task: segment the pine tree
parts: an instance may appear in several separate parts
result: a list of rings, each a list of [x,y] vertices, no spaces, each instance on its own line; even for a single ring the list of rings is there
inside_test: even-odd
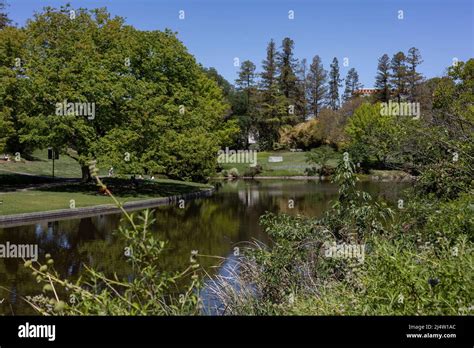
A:
[[[351,99],[355,91],[361,88],[362,88],[362,84],[359,83],[359,77],[357,72],[355,68],[351,68],[348,72],[345,81],[345,88],[343,96],[343,101],[346,102]]]
[[[279,79],[280,89],[286,98],[291,99],[294,97],[296,90],[296,84],[297,78],[295,73],[297,62],[293,55],[294,42],[289,38],[284,38],[282,43],[281,52],[278,53],[277,57],[277,61],[279,72]]]
[[[266,59],[262,63],[262,67],[263,71],[260,75],[261,81],[260,85],[263,90],[270,90],[277,82],[277,64],[276,59],[277,55],[275,43],[273,39],[269,43],[267,47],[267,55]]]
[[[330,64],[329,81],[329,86],[328,103],[329,107],[333,110],[338,110],[340,102],[339,97],[339,88],[342,86],[340,77],[338,61],[335,56],[331,65]]]
[[[236,79],[236,84],[239,89],[243,90],[247,90],[255,85],[256,74],[255,72],[256,68],[255,64],[248,60],[242,62],[239,73],[238,74],[238,79]]]
[[[406,58],[407,68],[407,73],[408,93],[410,101],[414,101],[418,99],[418,85],[422,82],[423,78],[421,74],[417,72],[417,67],[423,63],[420,52],[417,48],[413,47],[409,49],[408,54]]]
[[[403,97],[406,93],[407,81],[407,74],[406,57],[403,52],[397,52],[392,58],[390,66],[391,68],[391,81],[394,87],[397,98],[398,103],[400,103]]]
[[[308,108],[308,103],[306,98],[307,90],[306,78],[307,78],[307,59],[302,59],[299,63],[297,67],[296,73],[297,79],[296,87],[295,104],[296,114],[299,122],[304,122],[306,119]]]
[[[287,116],[287,99],[282,93],[279,88],[279,81],[277,73],[278,70],[277,55],[275,44],[272,39],[268,44],[266,58],[262,63],[263,72],[260,75],[260,89],[259,104],[260,106],[256,114],[257,119],[255,125],[258,135],[258,142],[261,149],[272,149],[273,143],[278,140],[278,128],[283,125]]]
[[[321,58],[317,55],[313,57],[313,58],[307,78],[307,91],[309,102],[309,106],[312,113],[316,118],[323,107],[323,106],[327,97],[327,72],[324,70]]]
[[[379,90],[376,96],[379,101],[384,102],[388,102],[390,98],[391,91],[390,74],[390,60],[389,55],[385,54],[379,58],[378,62],[377,73],[375,81],[375,87]]]
[[[239,122],[242,132],[244,136],[244,145],[248,148],[248,140],[251,130],[251,124],[254,123],[255,115],[255,106],[256,88],[255,84],[256,80],[256,72],[255,74],[256,67],[254,63],[248,60],[242,62],[238,76],[236,80],[237,90],[242,93],[243,93],[245,101],[245,110],[243,114],[239,116]]]

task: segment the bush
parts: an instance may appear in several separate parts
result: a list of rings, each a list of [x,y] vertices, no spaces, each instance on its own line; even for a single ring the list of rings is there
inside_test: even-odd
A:
[[[243,176],[245,177],[249,177],[253,178],[257,175],[262,173],[263,171],[263,169],[261,165],[255,165],[257,166],[249,167],[249,169],[244,172]]]
[[[231,178],[238,178],[240,175],[238,169],[234,167],[234,168],[229,169],[228,172],[228,177]]]
[[[322,146],[316,149],[313,149],[305,155],[306,161],[311,167],[306,169],[307,175],[313,175],[318,174],[324,176],[330,176],[333,172],[333,168],[328,165],[329,160],[334,156],[335,152],[333,149],[328,146]]]

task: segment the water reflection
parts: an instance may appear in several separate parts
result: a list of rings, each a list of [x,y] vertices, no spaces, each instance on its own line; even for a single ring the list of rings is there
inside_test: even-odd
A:
[[[221,256],[232,256],[233,248],[240,243],[256,239],[265,243],[270,241],[258,223],[259,217],[266,212],[281,212],[311,216],[320,216],[329,207],[330,201],[337,196],[337,187],[330,183],[310,181],[278,180],[264,181],[239,181],[220,183],[214,196],[187,202],[184,208],[174,207],[158,207],[155,212],[156,221],[152,229],[161,239],[168,241],[166,250],[160,262],[160,269],[167,271],[182,270],[189,265],[190,250],[198,250],[199,254]],[[108,274],[117,273],[118,277],[129,278],[132,272],[125,260],[124,251],[125,243],[112,232],[117,229],[121,216],[117,215],[101,215],[89,218],[45,222],[29,225],[0,229],[0,243],[39,244],[39,259],[43,258],[45,253],[50,253],[55,261],[55,267],[63,277],[78,277],[83,271],[84,263]],[[41,288],[18,259],[0,259],[0,285],[8,288],[10,292],[0,289],[0,299],[6,298],[0,306],[0,314],[36,314],[19,296],[40,294]],[[361,183],[362,188],[386,200],[395,201],[402,184],[384,183]],[[199,258],[199,262],[211,274],[228,272],[226,268],[216,269],[216,258]],[[235,264],[236,258],[232,257],[223,265],[231,266]],[[219,307],[209,299],[208,307]],[[290,208],[289,200],[294,201],[294,208]]]

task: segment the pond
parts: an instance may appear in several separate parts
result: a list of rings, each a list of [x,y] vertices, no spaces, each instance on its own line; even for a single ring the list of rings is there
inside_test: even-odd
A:
[[[186,202],[183,209],[177,206],[161,207],[155,209],[153,231],[163,240],[169,241],[160,268],[167,271],[184,270],[189,264],[191,250],[198,250],[199,254],[210,256],[199,258],[199,262],[211,276],[219,271],[219,259],[212,256],[232,257],[235,247],[243,246],[245,242],[256,240],[268,244],[270,240],[258,223],[259,217],[266,212],[280,212],[317,217],[322,215],[337,196],[337,185],[328,182],[297,180],[240,180],[236,181],[216,183],[217,189],[213,196]],[[64,277],[77,278],[83,271],[83,263],[109,274],[116,272],[119,276],[126,277],[130,272],[124,253],[125,246],[115,233],[120,220],[120,214],[113,214],[86,218],[44,222],[0,229],[0,244],[37,244],[39,249],[39,259],[43,261],[45,253],[50,253],[55,261],[55,269]],[[36,314],[20,296],[35,295],[41,293],[41,287],[24,267],[21,260],[14,258],[2,258],[0,262],[0,285],[10,290],[0,289],[0,315]],[[395,203],[400,192],[408,184],[388,182],[360,182],[360,188],[383,200]]]

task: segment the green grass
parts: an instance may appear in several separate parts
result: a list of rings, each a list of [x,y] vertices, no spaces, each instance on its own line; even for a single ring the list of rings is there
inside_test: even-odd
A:
[[[0,173],[9,173],[13,172],[44,176],[52,176],[52,160],[47,160],[47,149],[42,150],[33,151],[31,160],[27,160],[22,157],[20,161],[16,162],[14,156],[10,156],[11,161],[8,162],[0,161]],[[77,161],[66,155],[61,154],[59,160],[55,160],[55,176],[59,177],[74,178],[81,178],[81,168]]]
[[[76,183],[69,183],[50,187],[45,187],[32,190],[27,190],[18,192],[0,193],[0,215],[4,215],[54,210],[61,209],[69,209],[71,199],[75,200],[75,208],[114,203],[111,198],[104,194],[99,192],[98,187],[93,183],[86,184]],[[151,181],[145,180],[140,182],[137,187],[133,186],[129,180],[123,179],[105,179],[104,182],[118,200],[122,202],[134,201],[176,195],[198,191],[211,186],[194,183],[189,183],[172,180],[162,179]]]
[[[257,176],[300,176],[305,175],[305,169],[311,167],[306,163],[305,152],[274,151],[276,152],[258,152],[257,157],[257,164],[263,166],[263,172]],[[240,175],[243,175],[250,166],[249,164],[232,163],[222,165],[225,170],[228,170],[232,168],[237,168]],[[271,163],[267,161],[270,156],[279,156],[283,157],[283,162]],[[335,167],[337,163],[337,159],[340,154],[335,153],[333,158],[329,159],[329,166]]]

